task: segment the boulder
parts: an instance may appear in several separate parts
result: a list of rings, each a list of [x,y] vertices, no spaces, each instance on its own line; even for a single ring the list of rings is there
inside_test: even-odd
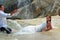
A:
[[[21,19],[19,18],[24,19],[29,19],[36,18],[40,16],[44,17],[48,14],[50,14],[52,16],[56,15],[60,15],[59,13],[60,5],[59,1],[60,2],[59,0],[11,0],[13,1],[9,0],[0,0],[1,4],[0,2],[1,5],[3,3],[5,7],[5,12],[9,13],[10,12],[17,8],[19,9],[17,15],[13,15],[15,16],[11,17],[13,19],[14,17],[14,19],[18,18]]]

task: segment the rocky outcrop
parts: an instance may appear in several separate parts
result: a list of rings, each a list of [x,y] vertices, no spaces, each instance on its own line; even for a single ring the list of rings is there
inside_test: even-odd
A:
[[[46,0],[34,0],[32,3],[26,6],[24,6],[22,10],[21,9],[18,15],[18,17],[16,15],[15,19],[17,17],[18,18],[26,19],[31,18],[35,18],[39,16],[45,17],[48,13],[49,14],[52,16],[59,14],[59,12],[58,12],[60,8],[59,4],[60,6],[59,0],[48,0],[50,1]]]
[[[6,4],[4,4],[5,6],[5,12],[10,12],[15,9],[18,8],[19,9],[18,11],[19,13],[11,18],[17,18],[26,19],[35,18],[39,16],[45,17],[47,14],[53,15],[51,16],[59,14],[60,16],[60,2],[59,4],[60,0],[11,0],[13,1],[7,0],[9,1],[5,0],[4,1],[6,2],[1,2]]]

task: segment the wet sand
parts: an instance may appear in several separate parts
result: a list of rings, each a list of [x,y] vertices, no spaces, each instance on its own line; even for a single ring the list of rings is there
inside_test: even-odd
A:
[[[18,35],[11,34],[7,35],[6,33],[0,33],[0,40],[60,40],[60,22],[59,24],[60,20],[59,16],[53,16],[52,19],[54,21],[55,25],[54,26],[58,27],[51,30],[52,31],[42,32],[37,32],[32,34],[28,34]],[[37,19],[25,20],[15,20],[18,21],[19,24],[21,24],[21,26],[26,27],[24,26],[33,25],[38,25],[46,19],[44,18],[35,18]]]

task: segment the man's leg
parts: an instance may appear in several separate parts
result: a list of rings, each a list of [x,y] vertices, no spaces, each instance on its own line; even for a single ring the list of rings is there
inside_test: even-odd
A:
[[[7,28],[3,27],[1,27],[1,31],[6,31],[7,34],[10,34],[11,32],[11,30]]]
[[[6,28],[10,31],[13,31],[9,28]]]
[[[12,30],[9,28],[5,28],[7,34],[10,34]]]
[[[0,31],[1,33],[1,29],[0,27]]]
[[[4,32],[5,29],[2,27],[0,29],[1,32]]]

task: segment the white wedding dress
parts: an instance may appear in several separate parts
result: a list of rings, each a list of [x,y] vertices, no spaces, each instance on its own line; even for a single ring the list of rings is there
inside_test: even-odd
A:
[[[16,33],[14,34],[29,34],[37,32],[40,32],[45,26],[46,28],[46,22],[42,22],[40,25],[32,26],[27,26],[23,28],[22,28]]]

